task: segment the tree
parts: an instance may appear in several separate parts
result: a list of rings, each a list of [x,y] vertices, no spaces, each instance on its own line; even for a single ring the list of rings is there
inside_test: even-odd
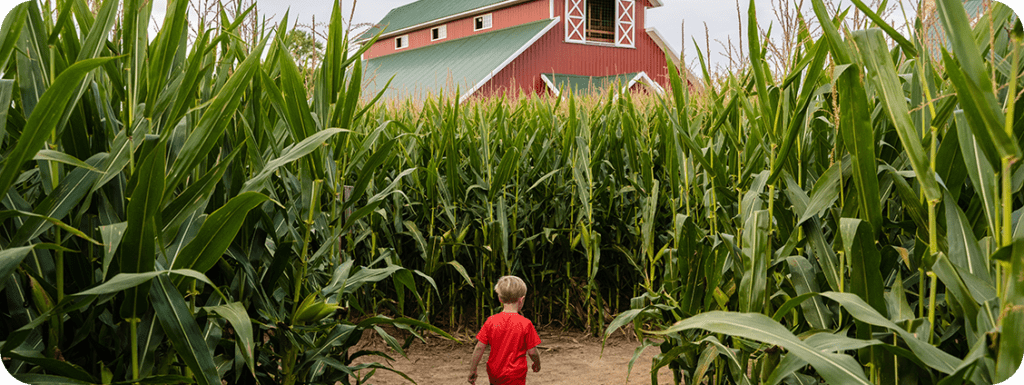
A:
[[[302,68],[310,68],[315,67],[317,59],[323,55],[323,46],[321,42],[317,41],[311,33],[298,29],[291,29],[285,37],[285,41],[288,46],[291,53],[297,63],[301,63]]]

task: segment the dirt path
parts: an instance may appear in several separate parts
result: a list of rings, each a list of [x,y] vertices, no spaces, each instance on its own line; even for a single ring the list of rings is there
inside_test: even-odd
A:
[[[530,372],[527,377],[528,385],[554,385],[558,384],[585,385],[650,385],[650,375],[651,359],[659,352],[656,347],[649,348],[636,361],[628,381],[626,381],[628,364],[639,344],[634,338],[626,338],[621,332],[610,338],[602,356],[600,340],[577,332],[564,332],[554,328],[540,330],[539,334],[543,342],[540,346],[542,369],[539,373]],[[390,366],[405,373],[420,385],[456,385],[467,384],[468,368],[475,342],[472,334],[457,334],[458,339],[469,342],[461,344],[433,337],[425,344],[417,340],[407,351],[408,359],[399,356]],[[369,382],[378,385],[390,385],[409,384],[406,380],[396,374],[385,371],[378,371]],[[487,385],[486,364],[486,353],[477,371],[480,377],[476,384]],[[672,376],[668,369],[663,368],[659,373],[659,385],[672,384]],[[369,338],[368,345],[373,348],[383,350],[383,343],[378,339]],[[363,363],[370,360],[356,360]]]

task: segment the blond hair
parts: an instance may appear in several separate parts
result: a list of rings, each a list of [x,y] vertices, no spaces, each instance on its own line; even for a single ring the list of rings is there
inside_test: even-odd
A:
[[[504,276],[499,278],[494,288],[499,297],[499,300],[503,303],[513,303],[526,295],[527,291],[527,287],[524,281],[520,278],[516,276]]]

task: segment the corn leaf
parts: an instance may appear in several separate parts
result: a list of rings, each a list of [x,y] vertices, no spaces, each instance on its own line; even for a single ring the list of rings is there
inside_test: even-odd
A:
[[[897,78],[896,71],[881,31],[874,29],[854,32],[854,39],[859,47],[866,66],[870,72],[877,88],[881,93],[880,100],[885,108],[889,119],[894,125],[919,182],[926,197],[930,200],[941,200],[942,194],[934,175],[929,167],[928,158],[920,141],[920,136],[912,124],[902,86]]]
[[[968,120],[963,111],[957,111],[954,115],[956,124],[957,136],[967,169],[967,173],[980,199],[981,206],[985,213],[986,222],[990,229],[997,229],[999,210],[997,204],[998,200],[997,179],[993,163],[981,148],[980,137],[974,134],[973,126]]]
[[[206,108],[195,128],[189,135],[182,147],[167,176],[167,195],[172,192],[213,148],[221,138],[230,120],[232,120],[244,93],[242,90],[249,84],[251,79],[259,71],[260,57],[265,41],[260,43],[238,67]]]
[[[115,276],[103,283],[93,288],[74,294],[76,296],[89,296],[111,294],[134,288],[148,283],[159,276],[166,275],[174,275],[193,278],[205,283],[212,285],[213,283],[201,273],[193,270],[182,269],[178,270],[152,271],[142,273],[122,273]]]
[[[55,189],[43,200],[36,207],[34,212],[40,216],[28,218],[11,239],[11,246],[17,246],[23,245],[36,238],[44,231],[52,226],[50,219],[63,220],[87,195],[98,174],[90,170],[96,169],[86,164],[87,168],[77,168],[67,175]],[[93,165],[98,165],[106,159],[106,154],[100,153],[87,160]]]
[[[744,241],[742,254],[743,272],[739,288],[739,311],[746,313],[760,312],[765,305],[765,292],[767,288],[768,269],[770,256],[769,252],[770,248],[768,234],[768,219],[769,215],[767,210],[759,210],[752,213],[744,225]],[[767,176],[767,172],[761,175]]]
[[[1012,254],[1009,277],[1014,277],[1007,281],[1007,297],[1002,307],[1003,316],[1001,324],[1001,331],[997,356],[994,381],[998,383],[1010,378],[1019,370],[1024,352],[1024,312],[1024,281],[1019,277],[1024,277],[1024,238],[1015,236],[1012,248]]]
[[[914,57],[918,55],[916,48],[906,37],[894,28],[866,4],[861,0],[852,0],[855,6],[859,9],[890,37],[895,41],[908,57]]]
[[[172,269],[189,269],[204,273],[214,266],[223,255],[242,226],[249,211],[266,201],[268,197],[260,193],[248,192],[234,197],[223,206],[212,213],[203,224],[198,234],[171,263]]]
[[[994,147],[998,152],[998,158],[993,156],[993,160],[1009,156],[1019,160],[1022,156],[1018,142],[1004,130],[1005,119],[1000,105],[996,100],[991,79],[983,59],[982,51],[971,35],[962,31],[972,31],[963,4],[956,0],[936,0],[936,10],[954,54],[955,61],[943,52],[945,66],[965,111],[975,126],[982,128],[977,134],[983,148]]]
[[[285,148],[281,156],[268,162],[260,172],[245,183],[240,192],[245,192],[260,191],[266,187],[264,181],[277,171],[281,167],[307,155],[317,149],[323,146],[333,136],[343,132],[349,131],[337,128],[332,128],[319,131],[296,144]]]
[[[254,376],[256,375],[254,363],[254,335],[251,321],[244,306],[239,302],[233,302],[228,304],[203,308],[206,310],[216,314],[224,318],[230,322],[235,331],[236,343],[241,352],[250,371]]]
[[[823,352],[806,344],[779,323],[764,315],[753,313],[738,313],[718,311],[712,311],[679,321],[665,330],[651,332],[655,334],[670,334],[692,329],[702,329],[715,333],[722,333],[783,347],[807,362],[830,384],[870,384],[859,365],[849,356]]]
[[[812,188],[810,199],[796,223],[801,224],[810,219],[818,216],[825,210],[830,207],[839,199],[842,175],[842,163],[835,163],[822,174]]]
[[[136,175],[135,190],[132,194],[127,210],[127,228],[116,256],[120,273],[141,273],[153,271],[155,263],[157,225],[154,219],[158,216],[164,191],[165,149],[164,144],[158,144],[145,159]],[[149,287],[144,285],[139,289],[130,289],[122,305],[121,313],[124,318],[135,318],[147,309],[146,297]]]
[[[802,295],[816,293],[820,292],[815,276],[814,270],[807,259],[801,256],[790,256],[787,260],[798,295]],[[812,327],[823,330],[832,328],[833,318],[833,314],[824,304],[820,298],[816,297],[808,301],[801,301],[801,306],[805,318]],[[780,318],[773,317],[777,322]]]
[[[21,263],[28,254],[33,251],[34,246],[26,246],[22,247],[17,247],[0,250],[0,277],[9,277],[12,273]],[[0,290],[3,290],[7,282],[6,279],[0,282]]]
[[[36,113],[30,116],[12,152],[6,156],[0,169],[0,191],[7,191],[21,169],[22,165],[42,149],[43,145],[57,127],[60,117],[55,111],[62,111],[72,108],[77,100],[71,100],[74,96],[73,91],[89,72],[113,58],[100,58],[77,62],[60,74],[42,96],[35,108]]]
[[[900,335],[916,356],[929,367],[942,373],[950,374],[954,372],[956,368],[962,361],[926,342],[887,319],[856,295],[849,293],[826,292],[820,295],[840,303],[851,316],[860,321],[869,324],[883,327]]]
[[[152,286],[150,296],[155,311],[163,330],[179,355],[193,373],[199,385],[216,385],[221,383],[219,375],[215,366],[212,352],[207,347],[204,341],[200,330],[184,299],[168,278],[161,274]]]
[[[947,190],[944,202],[948,247],[948,255],[952,263],[966,269],[971,274],[982,279],[987,282],[991,280],[988,263],[988,257],[982,253],[981,248],[966,216],[956,204],[954,200]]]
[[[888,311],[884,300],[884,288],[880,271],[881,257],[869,228],[864,221],[848,218],[841,218],[840,229],[844,250],[851,263],[850,276],[850,292],[860,297],[876,311],[885,316]],[[859,338],[865,338],[858,328]],[[870,334],[866,334],[866,338],[870,338]]]
[[[26,17],[26,11],[30,4],[29,0],[17,5],[11,9],[4,19],[2,24],[0,24],[0,36],[4,36],[0,41],[0,73],[4,72],[4,70],[13,52],[17,42],[23,29]]]

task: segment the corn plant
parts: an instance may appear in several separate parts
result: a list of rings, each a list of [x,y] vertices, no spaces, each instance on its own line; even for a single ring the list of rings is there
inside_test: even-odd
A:
[[[860,1],[853,3],[873,21],[870,29],[839,32],[844,15],[830,15],[821,1],[812,2],[822,36],[805,35],[788,74],[771,74],[765,62],[752,1],[750,6],[749,69],[729,78],[708,110],[697,110],[690,96],[676,91],[669,106],[676,131],[665,141],[697,144],[670,148],[695,159],[701,187],[690,195],[704,198],[708,222],[688,233],[675,230],[673,240],[688,245],[679,252],[726,262],[704,264],[706,276],[695,283],[709,291],[694,309],[692,283],[679,289],[667,283],[634,299],[632,309],[619,315],[606,332],[631,324],[646,341],[642,348],[661,347],[651,372],[669,365],[677,382],[696,383],[940,383],[998,383],[1010,377],[1021,365],[1018,312],[1021,238],[1013,209],[1020,206],[1019,164],[1022,132],[1019,128],[1020,22],[1007,7],[993,5],[972,28],[960,2],[939,0],[937,11],[950,40],[937,61],[923,36],[904,37]],[[670,279],[690,281],[691,274],[679,271]]]
[[[913,383],[995,383],[1019,368],[1021,316],[1021,197],[1019,80],[1020,24],[1007,7],[996,4],[972,27],[958,1],[938,0],[938,19],[953,38],[937,50],[924,35],[902,36],[862,2],[853,2],[873,22],[864,29],[844,24],[848,9],[832,15],[820,0],[812,4],[820,35],[802,30],[786,74],[768,66],[752,8],[748,39],[751,66],[712,82],[705,65],[706,92],[689,92],[670,59],[671,93],[665,96],[611,92],[553,97],[507,96],[460,103],[442,94],[424,101],[378,101],[378,95],[361,95],[359,49],[350,49],[335,8],[322,65],[314,70],[311,86],[283,42],[287,28],[260,29],[251,37],[235,33],[248,14],[221,12],[221,20],[189,41],[183,1],[170,1],[166,22],[150,39],[148,2],[108,0],[94,13],[81,1],[19,5],[0,24],[0,187],[4,187],[0,264],[10,317],[3,322],[0,354],[11,372],[24,381],[138,382],[364,382],[381,364],[354,365],[352,359],[385,352],[351,351],[366,330],[376,332],[399,353],[404,345],[383,326],[393,325],[412,338],[440,323],[452,329],[477,327],[498,305],[492,285],[500,275],[518,274],[530,285],[525,314],[536,322],[608,334],[628,325],[645,341],[638,351],[658,347],[653,369],[670,366],[677,381],[689,383]]]
[[[360,103],[360,52],[350,51],[337,6],[333,12],[326,60],[316,71],[313,94],[308,96],[300,71],[285,46],[287,15],[278,29],[263,29],[248,41],[236,32],[254,8],[230,14],[222,9],[216,29],[198,25],[199,36],[189,39],[186,0],[168,1],[166,18],[156,35],[150,35],[151,2],[104,0],[95,13],[81,0],[25,3],[15,6],[0,26],[0,153],[0,184],[5,192],[0,237],[1,287],[7,303],[1,352],[8,370],[23,382],[104,383],[293,383],[320,382],[363,383],[378,369],[391,370],[380,363],[353,364],[357,357],[371,355],[391,360],[387,352],[351,349],[370,330],[380,334],[396,352],[403,353],[402,345],[383,326],[399,327],[415,338],[423,329],[451,336],[417,319],[379,315],[358,306],[360,296],[377,295],[372,286],[383,281],[415,293],[431,285],[403,267],[394,250],[382,249],[372,260],[360,261],[344,243],[351,229],[366,225],[368,215],[392,196],[415,169],[393,172],[378,167],[395,161],[397,139],[386,132],[388,125],[363,126],[361,117],[372,103]],[[375,179],[391,179],[389,185],[370,184]]]

